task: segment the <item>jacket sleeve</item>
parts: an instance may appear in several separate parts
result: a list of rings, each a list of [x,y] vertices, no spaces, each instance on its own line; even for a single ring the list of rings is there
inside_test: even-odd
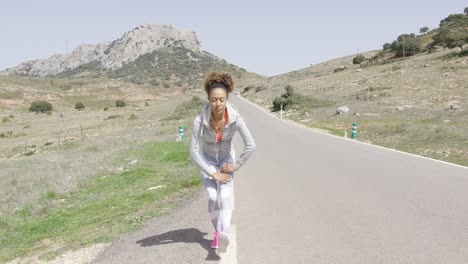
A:
[[[191,137],[189,147],[189,154],[190,160],[202,170],[207,176],[211,176],[212,174],[217,172],[215,167],[210,165],[208,161],[200,154],[200,143],[201,139],[200,137],[200,133],[202,126],[200,115],[198,115],[195,119],[192,125]]]
[[[256,147],[256,145],[252,136],[247,126],[245,121],[242,116],[238,113],[236,120],[237,125],[237,129],[239,132],[244,143],[244,149],[239,158],[235,163],[234,171],[236,171],[240,168],[241,168],[244,163],[249,159]]]

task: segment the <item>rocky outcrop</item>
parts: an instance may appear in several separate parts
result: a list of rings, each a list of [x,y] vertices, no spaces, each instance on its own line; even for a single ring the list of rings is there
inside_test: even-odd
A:
[[[80,66],[94,61],[100,63],[101,67],[109,69],[119,69],[123,64],[134,61],[142,55],[170,45],[177,46],[182,46],[196,52],[202,52],[201,45],[195,32],[188,30],[181,30],[176,28],[171,25],[141,25],[126,33],[120,38],[111,42],[106,42],[98,44],[86,44],[78,47],[70,53],[64,54],[56,54],[46,59],[30,60],[11,68],[6,69],[4,73],[15,75],[27,75],[44,77],[50,75],[55,75],[65,71],[72,70]]]

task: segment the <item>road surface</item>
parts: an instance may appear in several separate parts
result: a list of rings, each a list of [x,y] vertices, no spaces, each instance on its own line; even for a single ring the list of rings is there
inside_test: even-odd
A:
[[[226,254],[219,256],[208,247],[213,233],[207,215],[206,197],[203,188],[173,214],[153,220],[136,233],[126,235],[116,241],[98,256],[95,263],[312,263],[374,264],[379,263],[437,263],[468,264],[468,168],[399,152],[321,133],[280,119],[241,98],[232,95],[229,100],[238,107],[255,139],[257,147],[251,158],[235,175],[235,205],[231,238],[232,242]],[[242,141],[237,133],[235,140],[236,152],[238,156],[242,149]]]

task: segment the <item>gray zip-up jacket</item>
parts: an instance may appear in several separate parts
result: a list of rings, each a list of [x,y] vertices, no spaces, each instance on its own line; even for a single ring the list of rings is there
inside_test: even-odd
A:
[[[217,172],[217,171],[205,158],[202,152],[220,161],[228,155],[232,155],[234,162],[234,171],[237,171],[250,157],[256,147],[254,140],[243,118],[239,113],[237,109],[233,104],[226,102],[228,121],[223,130],[222,131],[222,140],[217,143],[215,133],[209,124],[211,116],[211,108],[209,102],[206,103],[198,115],[193,122],[189,153],[191,161],[198,166],[208,177]],[[240,134],[245,146],[238,160],[235,160],[235,154],[232,139],[237,130]]]

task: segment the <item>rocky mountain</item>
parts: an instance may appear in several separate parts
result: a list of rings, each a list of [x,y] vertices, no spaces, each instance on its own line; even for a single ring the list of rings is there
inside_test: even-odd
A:
[[[86,44],[78,47],[70,53],[54,55],[48,58],[28,61],[7,69],[3,73],[14,75],[46,77],[47,76],[70,77],[90,77],[103,76],[128,80],[137,83],[151,82],[158,84],[165,82],[183,81],[191,78],[194,79],[202,73],[214,67],[239,74],[246,71],[202,50],[200,41],[194,31],[177,29],[171,25],[162,25],[153,24],[149,25],[141,25],[126,33],[120,38],[113,41],[96,44]]]

